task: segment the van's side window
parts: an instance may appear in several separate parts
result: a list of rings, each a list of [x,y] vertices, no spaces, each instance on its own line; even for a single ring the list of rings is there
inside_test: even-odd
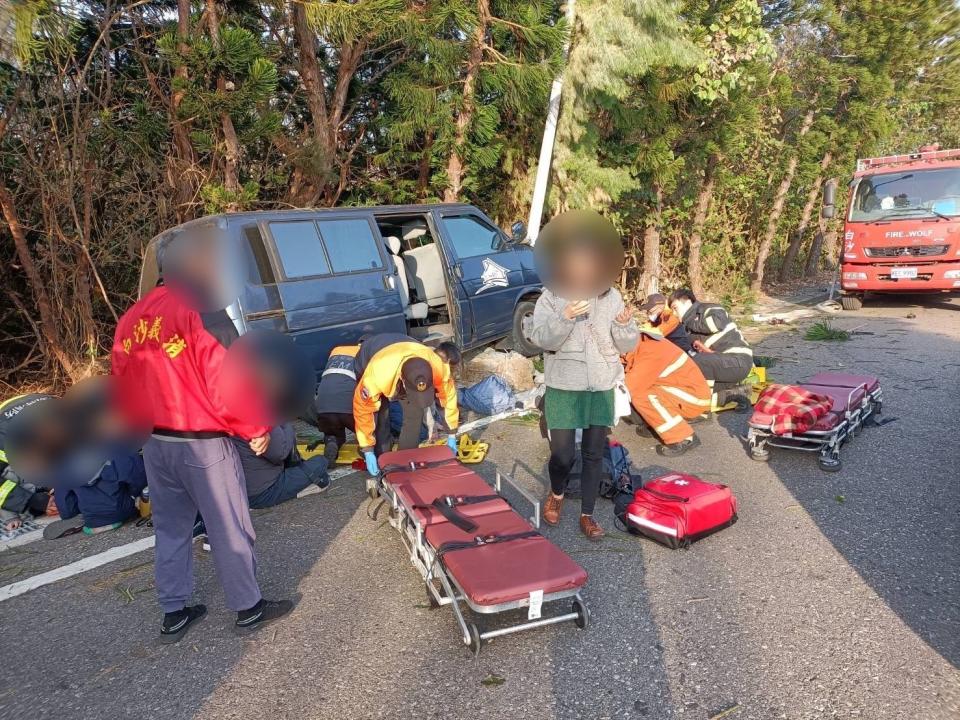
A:
[[[338,273],[382,268],[382,260],[368,221],[364,219],[337,219],[317,221],[334,271]]]
[[[475,216],[458,216],[454,217],[446,217],[442,219],[458,259],[463,259],[480,256],[499,251],[501,247],[501,235],[499,230],[491,227]]]
[[[249,280],[253,283],[259,285],[276,284],[274,274],[260,229],[257,225],[251,225],[243,228],[243,232],[249,246],[253,261],[249,273]]]
[[[330,274],[330,270],[315,224],[311,221],[271,222],[270,227],[285,275],[289,278],[296,278]]]

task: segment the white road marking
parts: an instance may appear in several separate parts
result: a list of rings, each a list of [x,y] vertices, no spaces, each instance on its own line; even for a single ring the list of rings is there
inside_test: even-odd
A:
[[[30,577],[24,580],[0,587],[0,602],[7,600],[30,591],[85,572],[143,551],[153,548],[155,544],[155,536],[150,536],[130,543],[115,547],[101,553],[84,558],[53,570]],[[335,469],[329,473],[332,480],[357,472],[349,467]],[[298,497],[318,493],[319,489],[314,484],[302,491]]]
[[[84,572],[153,547],[155,543],[155,536],[150,536],[134,542],[113,548],[106,551],[77,561],[50,571],[33,576],[24,580],[0,587],[0,602],[25,593],[35,589]]]

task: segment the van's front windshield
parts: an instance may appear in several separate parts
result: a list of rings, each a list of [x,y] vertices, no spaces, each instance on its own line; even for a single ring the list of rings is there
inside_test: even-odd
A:
[[[866,222],[895,219],[933,217],[951,219],[960,216],[960,168],[944,168],[882,174],[863,177],[857,184],[848,220],[855,222]]]

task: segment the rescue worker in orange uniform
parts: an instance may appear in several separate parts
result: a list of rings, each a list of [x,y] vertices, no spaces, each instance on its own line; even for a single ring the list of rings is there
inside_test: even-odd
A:
[[[625,382],[635,409],[660,438],[661,443],[657,448],[658,454],[665,456],[678,456],[699,445],[700,441],[687,421],[709,411],[711,403],[711,391],[703,374],[690,356],[648,325],[641,328],[640,339],[635,349],[625,356]]]
[[[399,449],[415,448],[419,441],[423,411],[433,405],[436,397],[444,411],[446,425],[451,430],[446,444],[456,453],[457,445],[456,430],[459,424],[459,412],[456,389],[449,365],[431,348],[403,335],[390,334],[366,338],[355,358],[355,369],[358,380],[353,399],[353,410],[355,430],[359,447],[371,475],[379,474],[377,456],[390,449],[391,441],[389,418],[389,405],[391,400],[399,400],[404,409],[404,421],[399,443]]]

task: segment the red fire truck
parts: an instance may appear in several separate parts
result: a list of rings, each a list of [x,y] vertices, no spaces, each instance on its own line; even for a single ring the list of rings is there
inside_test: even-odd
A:
[[[840,277],[842,290],[841,303],[845,310],[860,310],[865,293],[960,292],[960,149],[940,150],[935,147],[922,147],[918,153],[858,160],[850,190],[841,255]]]

